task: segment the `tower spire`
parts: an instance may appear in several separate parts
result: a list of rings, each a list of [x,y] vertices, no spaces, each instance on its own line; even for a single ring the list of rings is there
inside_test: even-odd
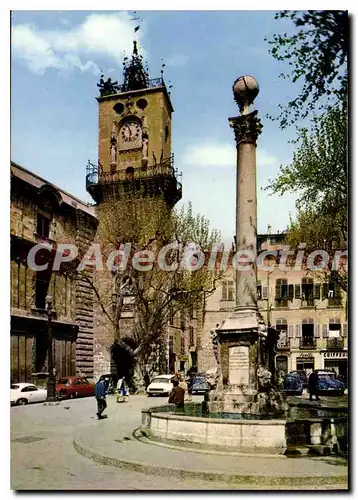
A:
[[[138,45],[137,41],[133,41],[133,51],[130,63],[125,60],[123,64],[124,68],[123,72],[124,76],[123,91],[138,90],[147,88],[149,84],[149,76],[144,68],[142,55],[138,52]]]

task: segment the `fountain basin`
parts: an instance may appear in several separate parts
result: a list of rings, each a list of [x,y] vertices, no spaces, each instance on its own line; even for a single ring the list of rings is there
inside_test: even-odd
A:
[[[286,452],[286,435],[285,431],[286,421],[279,419],[258,419],[254,418],[240,419],[201,417],[182,415],[166,411],[160,407],[142,410],[142,424],[141,429],[146,431],[148,435],[160,439],[193,443],[198,443],[210,447],[226,449],[230,448],[243,453],[259,453],[280,455]]]
[[[318,409],[311,409],[291,408],[287,415],[280,417],[272,415],[259,415],[231,413],[209,413],[203,409],[202,404],[186,404],[183,409],[177,409],[172,405],[153,407],[142,411],[142,433],[154,441],[163,441],[169,443],[181,443],[187,445],[192,444],[206,450],[215,449],[240,453],[274,455],[282,455],[298,447],[309,447],[311,452],[322,454],[345,453],[348,433],[347,424],[347,416],[339,412],[330,412]]]

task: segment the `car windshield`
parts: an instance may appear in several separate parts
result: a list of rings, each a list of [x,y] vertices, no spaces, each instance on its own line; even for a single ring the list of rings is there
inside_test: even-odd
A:
[[[163,377],[157,377],[152,380],[152,383],[164,383],[166,384],[171,382],[171,380]]]
[[[205,377],[201,376],[199,377],[195,377],[194,382],[197,383],[204,383],[206,381]]]
[[[17,390],[18,388],[19,390],[19,385],[11,385],[11,389]]]
[[[64,378],[60,379],[58,382],[58,384],[69,385],[70,383],[70,381],[68,379]]]

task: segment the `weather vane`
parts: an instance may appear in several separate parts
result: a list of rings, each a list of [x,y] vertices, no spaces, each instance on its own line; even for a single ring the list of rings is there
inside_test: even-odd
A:
[[[138,21],[142,22],[142,18],[138,16],[136,16],[136,11],[133,11],[133,17],[130,18],[131,21]],[[140,28],[140,24],[138,24],[134,29],[134,33],[136,33]]]

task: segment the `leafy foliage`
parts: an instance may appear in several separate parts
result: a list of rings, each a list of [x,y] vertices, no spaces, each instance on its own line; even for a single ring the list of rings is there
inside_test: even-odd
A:
[[[347,220],[348,202],[348,145],[347,136],[348,120],[347,113],[344,107],[337,106],[332,108],[324,115],[314,119],[312,130],[301,129],[298,134],[298,149],[294,152],[292,164],[285,166],[281,166],[279,174],[276,179],[270,181],[266,189],[274,193],[281,195],[287,192],[298,192],[297,208],[301,211],[305,210],[309,212],[309,217],[314,213],[321,218],[326,216],[328,225],[335,221],[340,229],[342,238],[347,241],[348,224]]]
[[[338,105],[327,111],[325,115],[314,119],[312,130],[303,129],[299,131],[298,141],[299,146],[293,156],[293,163],[287,166],[282,166],[276,179],[270,181],[266,189],[272,193],[281,194],[288,192],[295,192],[299,194],[297,202],[298,216],[296,221],[291,220],[286,242],[294,249],[302,242],[306,244],[306,252],[321,249],[327,250],[332,257],[335,249],[345,249],[348,238],[348,138],[347,134],[348,120],[346,108]],[[347,274],[345,269],[337,271],[329,267],[326,272],[347,292]]]
[[[297,29],[296,33],[290,36],[286,33],[274,35],[272,40],[268,41],[271,55],[278,61],[287,61],[292,68],[291,73],[282,73],[280,77],[291,79],[293,83],[303,81],[302,89],[297,96],[285,105],[279,105],[280,113],[275,119],[280,120],[280,127],[283,129],[298,119],[307,117],[310,112],[320,109],[328,109],[330,105],[347,100],[348,78],[347,64],[348,60],[349,32],[348,11],[281,11],[275,14],[275,19],[291,19]]]
[[[137,360],[144,379],[148,380],[155,372],[166,368],[167,327],[171,315],[182,310],[187,316],[191,310],[202,307],[205,297],[215,290],[215,284],[221,277],[204,266],[196,271],[190,271],[181,265],[186,257],[188,244],[196,243],[204,249],[210,249],[219,239],[219,233],[210,230],[208,221],[204,217],[194,214],[190,204],[179,211],[172,211],[167,205],[164,199],[159,197],[133,196],[130,192],[119,195],[108,196],[98,209],[99,227],[99,240],[102,248],[106,248],[107,254],[114,249],[122,249],[124,244],[131,244],[132,248],[126,269],[122,269],[118,264],[111,274],[111,285],[106,287],[99,283],[96,294],[103,312],[112,325],[114,342],[128,350],[121,339],[126,332],[120,332],[120,320],[127,291],[123,284],[125,279],[131,282],[130,294],[133,299],[133,311],[135,320],[134,339],[138,347],[131,351]],[[133,255],[139,251],[152,251],[156,257],[165,244],[176,243],[178,247],[167,253],[165,264],[177,264],[177,269],[169,271],[163,270],[156,261],[149,271],[138,270],[133,264]],[[113,293],[117,301],[109,307]]]

